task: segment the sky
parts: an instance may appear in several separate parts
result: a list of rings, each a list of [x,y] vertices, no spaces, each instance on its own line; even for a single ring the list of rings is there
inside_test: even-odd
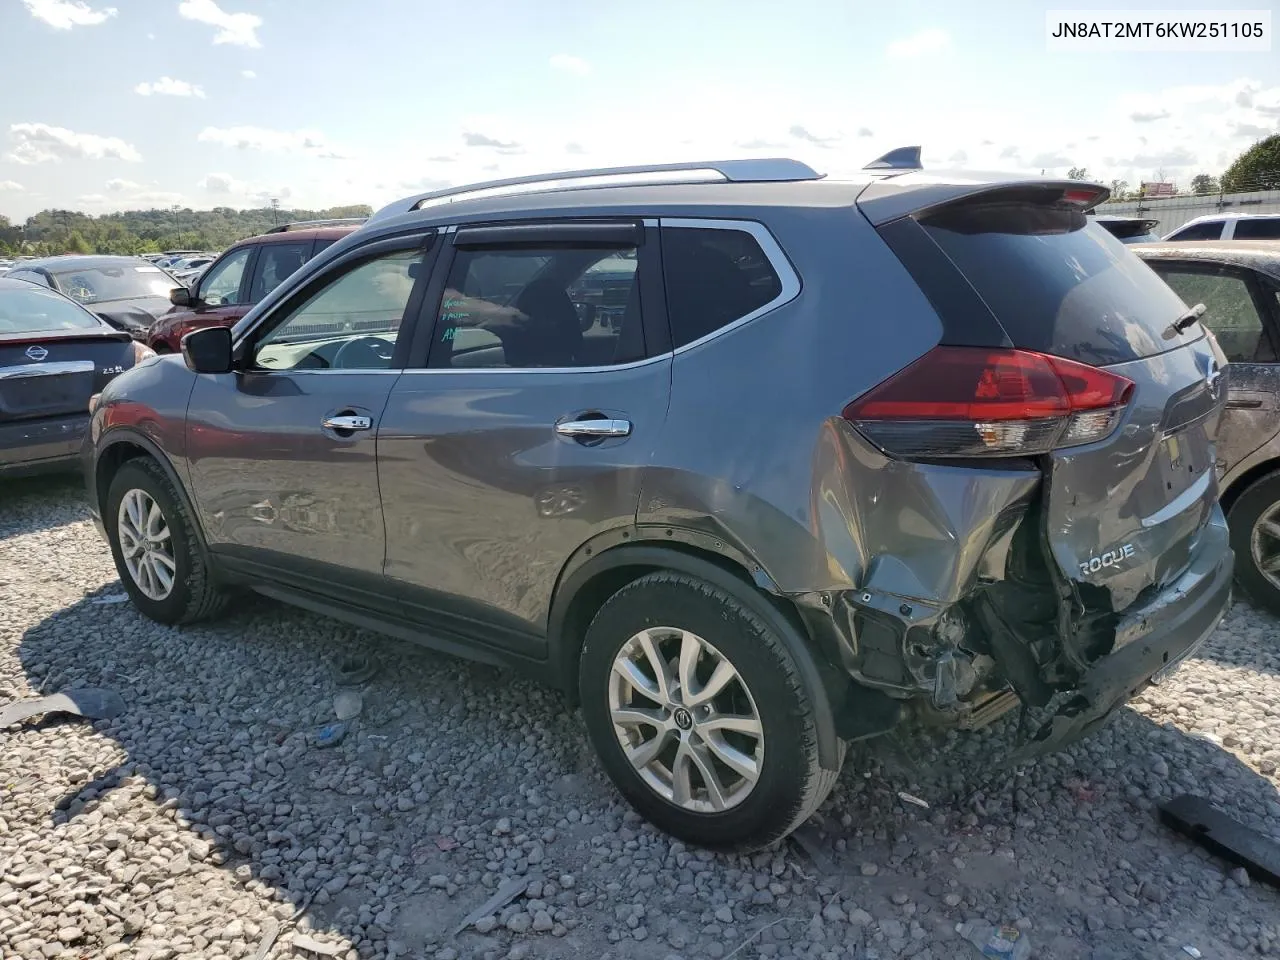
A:
[[[1077,165],[1105,183],[1216,174],[1253,141],[1280,131],[1280,43],[1270,53],[1163,53],[1048,51],[1045,13],[1065,1],[1009,0],[858,2],[851,0],[649,0],[638,4],[537,0],[0,0],[0,213],[16,220],[50,207],[98,212],[155,207],[261,207],[273,196],[285,208],[384,202],[436,187],[539,172],[627,164],[768,156],[793,156],[828,174],[849,174],[894,146],[921,144],[926,167],[1060,174]],[[1130,0],[1125,7],[1175,8]]]

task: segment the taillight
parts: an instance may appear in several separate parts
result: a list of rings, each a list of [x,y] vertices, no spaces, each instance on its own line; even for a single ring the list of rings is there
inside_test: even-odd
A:
[[[1036,352],[1021,350],[939,346],[850,404],[843,411],[844,418],[886,453],[902,457],[974,457],[1038,455],[1059,447],[1084,444],[1104,438],[1114,430],[1133,392],[1134,382],[1102,369]]]

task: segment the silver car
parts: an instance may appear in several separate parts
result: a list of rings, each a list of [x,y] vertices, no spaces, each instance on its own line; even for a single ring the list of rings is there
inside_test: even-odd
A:
[[[133,604],[161,623],[185,624],[222,611],[231,592],[243,588],[551,682],[579,705],[602,765],[633,806],[668,832],[700,845],[746,849],[774,843],[806,819],[837,781],[848,743],[921,721],[976,727],[1022,702],[1051,713],[1018,756],[1054,749],[1095,729],[1139,689],[1197,649],[1228,606],[1233,562],[1214,469],[1224,358],[1186,303],[1085,212],[1108,196],[1105,187],[1071,181],[952,178],[921,173],[918,148],[887,154],[856,179],[836,182],[793,160],[745,160],[570,172],[417,195],[394,203],[297,270],[234,326],[186,333],[179,355],[148,361],[104,389],[84,452],[89,494]]]

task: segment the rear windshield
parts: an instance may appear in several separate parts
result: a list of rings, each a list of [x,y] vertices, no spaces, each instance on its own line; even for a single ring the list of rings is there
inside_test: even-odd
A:
[[[1171,327],[1187,308],[1173,291],[1114,236],[1075,208],[1027,202],[993,202],[948,208],[920,221],[922,226],[961,271],[990,308],[1016,347],[1045,352],[1095,365],[1120,363],[1163,352],[1202,336],[1201,327],[1193,323],[1180,334]]]
[[[94,316],[56,293],[30,284],[23,284],[24,289],[14,289],[6,286],[0,290],[0,335],[11,334],[41,333],[68,330],[86,329],[90,330],[99,329],[101,325]]]

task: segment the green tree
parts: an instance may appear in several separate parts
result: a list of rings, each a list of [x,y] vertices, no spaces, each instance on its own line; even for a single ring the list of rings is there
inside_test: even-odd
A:
[[[1280,133],[1259,141],[1242,153],[1221,176],[1221,188],[1227,192],[1242,192],[1255,190],[1280,189]]]
[[[65,252],[77,254],[87,254],[93,252],[93,249],[84,237],[79,231],[74,230],[69,233],[64,245]]]
[[[1191,181],[1191,188],[1193,193],[1199,195],[1204,195],[1218,193],[1220,188],[1218,180],[1210,175],[1201,173],[1193,177]]]
[[[1116,200],[1122,200],[1126,199],[1128,191],[1128,181],[1121,179],[1113,179],[1110,184],[1111,190],[1111,199]]]
[[[1087,168],[1079,167],[1073,167],[1068,170],[1067,179],[1084,181],[1090,179],[1089,173]]]

